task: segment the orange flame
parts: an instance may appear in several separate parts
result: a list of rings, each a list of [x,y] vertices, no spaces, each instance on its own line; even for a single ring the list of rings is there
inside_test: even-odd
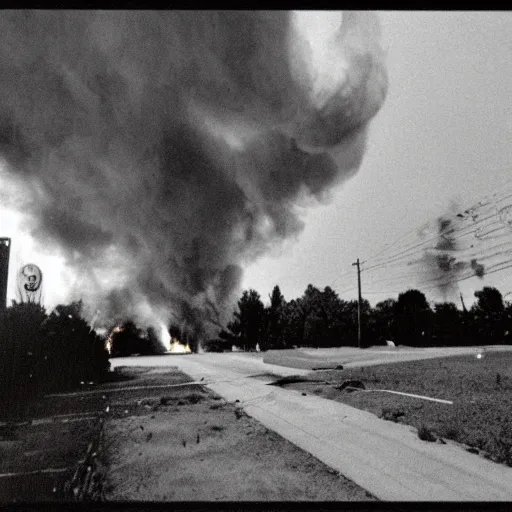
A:
[[[172,353],[190,353],[192,352],[188,344],[188,343],[184,345],[176,338],[171,338],[171,340],[169,352]]]
[[[113,342],[112,336],[116,333],[122,332],[124,329],[123,329],[121,324],[118,324],[113,328],[106,341],[105,346],[110,355],[111,351]]]

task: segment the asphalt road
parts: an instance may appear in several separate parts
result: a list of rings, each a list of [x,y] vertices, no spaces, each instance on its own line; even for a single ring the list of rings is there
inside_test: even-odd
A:
[[[262,354],[225,353],[122,358],[112,359],[112,366],[176,366],[195,380],[205,384],[229,401],[238,401],[248,414],[342,474],[380,499],[394,501],[512,501],[512,468],[492,462],[470,453],[450,442],[444,445],[421,441],[412,427],[382,420],[370,413],[333,401],[295,391],[267,385],[275,375],[294,375],[308,373],[307,368],[297,369],[264,363]],[[297,357],[304,359],[312,358],[324,361],[341,360],[348,366],[374,364],[395,356],[394,352],[388,350],[326,349],[322,353],[314,350],[312,355],[304,351],[297,351]],[[420,359],[442,355],[447,352],[451,355],[477,352],[472,348],[440,349],[420,351],[410,350],[409,357]]]

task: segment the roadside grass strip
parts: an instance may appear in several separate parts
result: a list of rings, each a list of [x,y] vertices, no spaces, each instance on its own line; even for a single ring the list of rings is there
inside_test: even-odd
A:
[[[438,437],[457,442],[493,461],[512,466],[512,353],[487,349],[484,357],[468,355],[386,364],[357,368],[346,368],[340,371],[322,372],[322,376],[329,384],[314,382],[315,374],[311,373],[307,382],[281,383],[285,388],[313,392],[318,396],[341,402],[386,418],[421,429],[426,427]],[[334,389],[349,379],[363,381],[365,389]]]

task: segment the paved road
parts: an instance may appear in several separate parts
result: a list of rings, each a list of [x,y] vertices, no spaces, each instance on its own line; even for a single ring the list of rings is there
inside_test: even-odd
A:
[[[203,354],[172,356],[125,358],[112,360],[113,366],[133,365],[148,366],[177,366],[195,380],[201,381],[229,401],[239,401],[248,414],[353,481],[380,499],[395,501],[512,501],[512,468],[493,463],[450,443],[443,445],[421,441],[412,427],[381,420],[373,414],[315,396],[304,396],[299,392],[266,385],[272,378],[256,377],[267,374],[287,375],[304,373],[308,370],[300,370],[263,363],[262,356],[255,354]]]

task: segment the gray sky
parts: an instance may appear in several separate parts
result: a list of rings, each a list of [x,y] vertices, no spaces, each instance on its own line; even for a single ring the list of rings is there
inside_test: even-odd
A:
[[[322,287],[330,285],[345,299],[357,297],[356,270],[351,265],[357,257],[371,265],[373,255],[403,234],[417,229],[448,211],[453,200],[463,209],[503,187],[512,177],[512,14],[506,12],[380,12],[389,78],[388,96],[381,110],[371,124],[368,149],[358,174],[345,184],[333,191],[330,204],[317,206],[304,212],[306,228],[297,241],[262,259],[246,271],[244,286],[256,288],[266,299],[274,284],[279,284],[286,298],[291,299],[301,295],[309,283]],[[402,281],[397,289],[385,265],[372,272],[362,273],[363,295],[374,303],[407,288]],[[474,291],[485,285],[497,286],[504,294],[512,290],[512,270],[508,269],[481,279],[474,278],[457,283],[469,303]],[[430,300],[441,300],[442,294],[433,289],[424,291]],[[408,245],[398,242],[388,251],[391,256]],[[446,299],[454,300],[454,285]],[[404,263],[399,271],[406,273],[409,267]],[[411,276],[410,287],[416,284]]]
[[[432,269],[417,260],[436,247],[436,220],[441,214],[461,212],[496,191],[502,200],[499,204],[493,199],[476,209],[478,215],[491,219],[486,227],[490,233],[476,232],[470,218],[463,219],[454,232],[464,234],[454,258],[465,265],[464,272],[454,275],[455,280],[471,274],[470,261],[475,260],[487,270],[498,269],[512,259],[512,209],[507,209],[512,199],[504,199],[503,186],[512,180],[512,14],[507,12],[381,12],[380,17],[383,32],[382,45],[386,51],[389,86],[386,102],[371,123],[366,153],[358,174],[333,190],[323,204],[304,207],[302,211],[305,228],[295,240],[290,239],[247,269],[242,284],[257,289],[265,300],[275,284],[279,284],[287,300],[301,296],[309,282],[319,287],[332,286],[345,300],[357,297],[356,271],[352,264],[358,257],[364,262],[362,275],[363,295],[373,303],[415,286],[424,290],[430,300],[442,300],[442,293],[426,285]],[[0,236],[13,236],[9,296],[15,298],[15,272],[22,263],[37,262],[43,268],[46,282],[54,285],[46,288],[47,307],[66,300],[74,281],[73,271],[65,266],[65,258],[57,251],[46,254],[31,241],[22,213],[4,210],[0,200]],[[322,33],[313,49],[313,57],[323,61],[324,78],[329,77],[329,51],[321,48],[340,22],[337,16],[327,19],[322,14],[302,13],[302,28],[307,34]],[[445,298],[455,300],[460,289],[469,304],[475,291],[485,285],[497,286],[504,294],[512,290],[511,269],[490,274],[483,279],[474,277],[449,286]],[[10,189],[5,179],[0,195],[24,194]],[[105,280],[113,281],[111,269],[105,268]],[[334,81],[344,71],[333,70]],[[0,161],[0,183],[4,171]]]

